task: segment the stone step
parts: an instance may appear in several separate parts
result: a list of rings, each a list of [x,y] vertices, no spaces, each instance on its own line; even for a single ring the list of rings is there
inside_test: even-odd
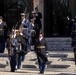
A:
[[[68,50],[72,51],[73,49],[71,45],[72,43],[72,39],[70,37],[66,38],[64,37],[62,38],[58,37],[60,38],[56,37],[58,38],[46,38],[47,43],[48,47],[48,51],[49,50],[53,51],[51,50],[55,51],[59,51],[57,50],[61,51],[59,50],[64,51],[64,50],[67,51],[67,50],[70,51]]]
[[[73,48],[54,48],[48,47],[48,50],[51,51],[73,51]]]
[[[63,58],[60,60],[65,61],[74,61],[74,58]]]
[[[66,57],[67,59],[68,54],[51,54],[48,56],[53,57],[59,57],[57,58],[61,57],[59,58]]]
[[[6,64],[4,64],[0,63],[0,68],[4,68],[8,65]]]
[[[47,68],[65,68],[65,69],[71,66],[69,65],[48,65]]]
[[[60,48],[58,47],[65,48],[72,48],[71,45],[60,45],[56,44],[58,45],[54,44],[56,45],[47,45],[50,46],[52,48]]]
[[[59,44],[64,45],[71,45],[72,42],[68,42],[64,41],[66,42],[62,41],[61,42],[57,41],[51,42],[52,41],[47,41],[47,44],[50,45],[61,45]]]
[[[0,57],[4,57],[2,58],[7,57],[8,57],[8,54],[6,53],[0,53]]]
[[[45,37],[46,41],[51,42],[49,41],[53,42],[58,41],[60,42],[65,41],[63,42],[67,41],[65,42],[71,42],[73,40],[69,37],[65,38],[67,37],[59,37],[53,38],[55,37],[51,38],[46,38]]]
[[[36,68],[36,66],[34,65],[22,65],[22,68]]]

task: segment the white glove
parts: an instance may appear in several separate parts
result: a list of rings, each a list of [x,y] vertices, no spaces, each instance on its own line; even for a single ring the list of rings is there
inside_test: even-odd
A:
[[[23,34],[24,33],[20,33],[21,37]]]

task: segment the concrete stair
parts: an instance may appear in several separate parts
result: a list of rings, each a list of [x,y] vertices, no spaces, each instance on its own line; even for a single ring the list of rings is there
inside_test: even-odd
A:
[[[45,73],[46,73],[46,75],[48,75],[47,73],[48,71],[49,75],[52,73],[53,71],[54,75],[76,75],[76,71],[74,70],[76,70],[76,66],[74,64],[74,55],[72,50],[57,50],[59,49],[55,50],[48,51],[49,53],[48,60]],[[39,72],[37,58],[36,53],[35,55],[34,51],[30,51],[25,57],[25,59],[22,63],[21,69],[15,71],[20,73],[20,71],[22,75],[26,70],[26,73],[28,69],[29,72],[33,71],[31,72],[37,71],[37,74]],[[51,43],[52,45],[61,45],[60,42],[61,42],[63,46],[64,44],[67,45],[68,44],[71,48],[71,40],[72,42],[71,38],[63,38],[65,39],[61,38],[48,38],[46,39],[49,46],[49,50],[50,48]],[[0,54],[0,68],[1,72],[5,70],[6,71],[10,71],[10,66],[8,57],[7,50],[4,50],[6,51],[2,54]],[[62,41],[65,42],[67,42],[63,44]],[[55,47],[59,48],[56,46],[55,46]],[[61,48],[63,47],[62,45]],[[57,43],[58,40],[58,44]],[[29,75],[31,75],[30,73]],[[36,75],[35,73],[34,75]],[[61,40],[62,39],[64,40]],[[58,73],[60,74],[57,74]]]
[[[48,50],[53,51],[72,51],[74,49],[71,47],[72,39],[69,37],[65,38],[67,37],[60,37],[62,38],[58,37],[56,38],[46,38],[46,39],[48,46]]]

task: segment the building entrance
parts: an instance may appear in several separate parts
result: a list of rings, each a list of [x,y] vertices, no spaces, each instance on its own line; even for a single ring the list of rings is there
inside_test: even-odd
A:
[[[61,37],[70,36],[71,34],[72,21],[71,23],[72,16],[71,12],[69,10],[70,6],[69,5],[69,1],[71,0],[44,0],[44,16],[45,14],[44,19],[44,23],[45,21],[44,25],[45,23],[44,28],[44,33],[45,37],[51,37],[52,36],[57,37]]]

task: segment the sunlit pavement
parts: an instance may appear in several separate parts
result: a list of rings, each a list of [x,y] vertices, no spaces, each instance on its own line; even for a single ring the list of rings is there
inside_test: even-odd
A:
[[[64,51],[50,51],[49,53],[47,65],[45,71],[46,72],[42,75],[76,75],[76,66],[74,64],[74,56],[72,51],[68,51],[70,52],[66,51],[62,52]],[[39,73],[37,59],[36,58],[36,54],[32,51],[29,52],[25,57],[25,59],[22,63],[21,69],[16,70],[13,74],[13,72],[10,72],[9,60],[8,57],[6,49],[4,54],[0,54],[0,75],[41,75],[37,73]]]

